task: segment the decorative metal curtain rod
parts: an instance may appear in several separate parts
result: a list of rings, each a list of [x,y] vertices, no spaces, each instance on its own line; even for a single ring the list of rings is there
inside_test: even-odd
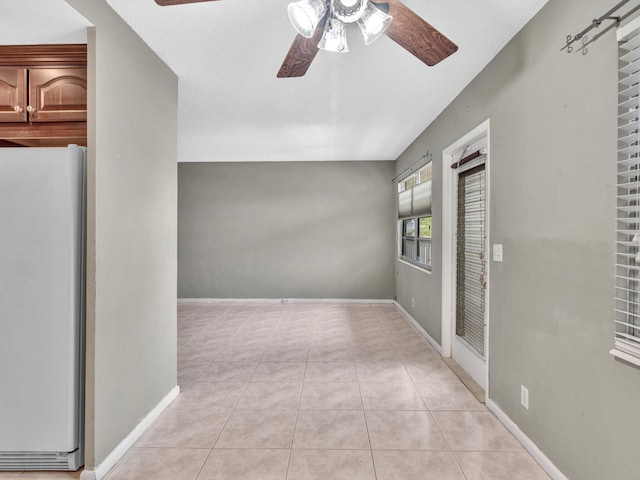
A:
[[[432,160],[432,154],[428,151],[423,155],[415,162],[413,164],[398,175],[392,180],[392,183],[395,183],[401,178],[408,172],[413,173],[421,168]],[[422,164],[418,167],[415,167],[419,164]],[[427,160],[424,163],[423,160]]]
[[[599,38],[610,30],[614,28],[619,27],[621,22],[632,15],[640,9],[640,5],[637,5],[628,12],[619,18],[619,20],[611,24],[587,41],[585,36],[582,43],[581,51],[583,55],[586,55],[588,52],[587,46],[599,39]]]
[[[627,18],[638,10],[640,9],[640,4],[623,15],[615,16],[611,16],[631,0],[622,0],[616,5],[604,14],[598,18],[593,19],[592,23],[586,28],[575,35],[568,35],[566,38],[566,43],[561,49],[561,51],[566,49],[568,54],[574,52],[573,44],[578,41],[582,42],[579,52],[580,50],[584,56],[587,52],[588,54],[587,46],[595,41],[608,31],[619,25],[621,21]],[[599,28],[604,20],[610,20],[614,22],[591,39],[587,38],[587,32],[588,33],[595,28]]]

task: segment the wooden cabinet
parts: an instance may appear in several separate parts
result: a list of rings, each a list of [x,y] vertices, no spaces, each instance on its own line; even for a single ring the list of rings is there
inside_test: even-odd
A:
[[[54,68],[42,67],[22,68],[0,67],[0,122],[28,122],[86,121],[87,73],[86,68],[78,67],[60,67]]]
[[[65,121],[86,121],[87,115],[87,69],[79,67],[39,68],[28,68],[29,100],[28,109],[31,121],[38,122]]]
[[[27,72],[26,68],[0,67],[0,122],[27,122]]]
[[[86,45],[28,45],[26,46],[0,46],[0,146],[49,146],[70,143],[86,144],[87,96],[87,54]]]

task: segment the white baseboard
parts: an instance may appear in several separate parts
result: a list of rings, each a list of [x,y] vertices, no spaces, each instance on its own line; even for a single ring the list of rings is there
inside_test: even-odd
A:
[[[79,480],[96,480],[97,478],[96,474],[96,470],[90,470],[84,469],[80,474]]]
[[[517,425],[493,400],[487,398],[486,406],[498,419],[514,436],[545,471],[553,480],[569,480],[536,445]]]
[[[193,303],[207,304],[226,303],[255,303],[278,304],[295,304],[316,303],[339,304],[349,304],[353,303],[360,304],[387,304],[395,302],[389,299],[315,299],[311,298],[307,299],[297,298],[271,299],[243,298],[179,298],[177,301],[178,304]]]
[[[432,338],[416,320],[396,301],[391,301],[395,307],[399,310],[406,319],[417,331],[421,335],[426,339],[441,356],[444,354],[441,347],[436,340]]]
[[[85,469],[80,476],[80,480],[102,480],[107,474],[124,456],[128,451],[138,440],[180,393],[180,386],[175,386],[132,430],[107,456],[94,470],[89,470]]]

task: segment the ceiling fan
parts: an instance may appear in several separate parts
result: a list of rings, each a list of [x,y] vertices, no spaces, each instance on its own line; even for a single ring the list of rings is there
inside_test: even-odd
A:
[[[345,23],[357,23],[362,31],[367,45],[384,34],[426,64],[432,67],[457,51],[459,47],[398,0],[300,0],[288,5],[289,18],[298,33],[277,75],[279,78],[298,77],[305,75],[319,49],[340,52],[347,52]],[[218,0],[154,0],[158,5],[165,6],[204,2]]]

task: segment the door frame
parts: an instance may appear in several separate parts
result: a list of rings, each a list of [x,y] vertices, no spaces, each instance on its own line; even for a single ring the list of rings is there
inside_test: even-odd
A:
[[[452,357],[455,334],[456,262],[456,241],[455,232],[457,217],[457,172],[449,166],[460,158],[453,158],[466,146],[484,137],[487,137],[487,154],[485,162],[486,188],[486,213],[487,261],[486,265],[487,283],[485,295],[485,314],[486,318],[485,341],[485,360],[486,364],[485,397],[489,399],[490,349],[490,287],[491,283],[490,266],[491,261],[490,222],[490,158],[491,152],[490,119],[488,119],[443,150],[442,158],[442,288],[441,344],[444,357]]]

